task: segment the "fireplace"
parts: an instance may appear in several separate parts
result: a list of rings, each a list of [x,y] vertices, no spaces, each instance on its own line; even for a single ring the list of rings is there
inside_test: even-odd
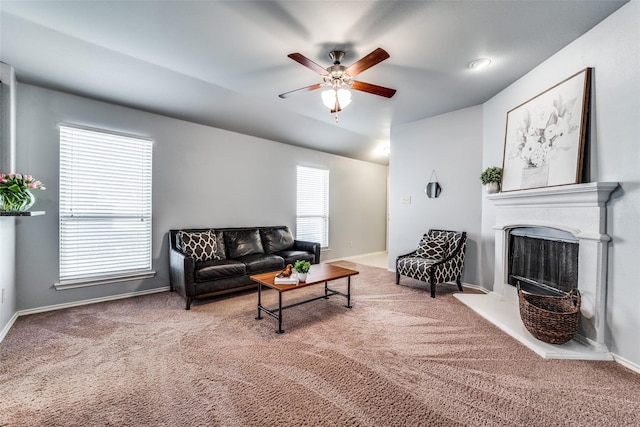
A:
[[[521,342],[544,357],[601,360],[613,360],[605,344],[607,254],[611,238],[606,233],[606,204],[618,183],[591,183],[532,189],[486,195],[495,207],[495,251],[493,291],[485,295],[456,295],[456,297]],[[532,233],[544,232],[543,240],[550,240],[551,233],[554,240],[570,244],[563,255],[566,263],[572,262],[574,251],[577,258],[577,272],[570,269],[559,274],[564,287],[577,287],[582,295],[581,316],[576,338],[568,343],[560,345],[554,345],[538,341],[527,332],[519,318],[518,301],[510,268],[515,262],[509,257],[513,242],[517,242],[519,235],[530,238]],[[536,271],[531,274],[543,280],[532,279],[516,273],[531,282],[549,282],[558,281],[557,275],[545,277],[544,268],[534,264],[530,269]],[[565,277],[576,273],[576,278]],[[562,287],[557,292],[567,292]]]
[[[565,295],[578,286],[579,240],[570,233],[564,231],[546,227],[518,227],[510,230],[508,240],[507,283],[513,286],[519,285],[525,291],[536,294],[558,296]]]

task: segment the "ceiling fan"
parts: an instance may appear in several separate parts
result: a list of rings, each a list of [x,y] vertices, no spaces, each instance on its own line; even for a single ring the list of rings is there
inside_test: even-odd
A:
[[[397,90],[355,80],[353,78],[366,70],[391,56],[382,48],[378,48],[348,67],[340,64],[346,52],[338,50],[330,51],[329,56],[334,64],[325,69],[300,53],[290,53],[288,57],[317,73],[323,76],[323,82],[280,94],[279,97],[284,99],[296,93],[312,91],[317,89],[326,88],[322,93],[323,103],[330,109],[332,113],[336,113],[336,123],[338,113],[351,102],[351,96],[349,88],[389,98],[395,94]]]

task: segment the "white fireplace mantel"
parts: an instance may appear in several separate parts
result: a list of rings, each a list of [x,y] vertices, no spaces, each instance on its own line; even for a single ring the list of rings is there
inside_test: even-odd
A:
[[[456,297],[508,333],[544,357],[598,360],[611,360],[605,341],[607,257],[610,238],[606,232],[606,205],[612,193],[619,185],[614,182],[595,182],[589,183],[524,190],[486,195],[495,205],[495,263],[493,291],[485,295],[456,294]],[[579,253],[578,288],[582,296],[580,327],[575,339],[566,344],[554,345],[537,340],[526,330],[519,317],[518,301],[516,289],[507,283],[507,268],[509,233],[514,228],[531,226],[553,228],[571,233],[578,239]]]
[[[487,198],[493,202],[495,206],[535,206],[546,205],[569,206],[604,206],[608,201],[612,192],[620,185],[616,182],[594,182],[590,183],[531,189],[490,194],[487,194]]]

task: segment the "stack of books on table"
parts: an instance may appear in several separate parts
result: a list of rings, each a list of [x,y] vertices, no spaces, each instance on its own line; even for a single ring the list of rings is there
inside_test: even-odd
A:
[[[277,275],[274,279],[274,284],[298,284],[298,279],[297,274],[294,273],[290,275],[292,276],[286,277],[277,277]]]

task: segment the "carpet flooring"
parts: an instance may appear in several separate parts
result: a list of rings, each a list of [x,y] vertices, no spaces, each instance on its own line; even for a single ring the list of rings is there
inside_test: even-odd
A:
[[[352,281],[352,309],[345,308],[345,298],[337,296],[284,310],[283,335],[277,335],[275,318],[256,319],[256,291],[196,301],[189,312],[184,310],[184,300],[175,293],[161,293],[20,317],[0,345],[0,426],[494,426],[640,426],[640,376],[614,362],[544,360],[483,319],[453,297],[456,285],[439,285],[436,299],[430,298],[426,284],[404,278],[401,286],[395,286],[393,272],[343,261],[336,264],[361,271]],[[320,284],[285,294],[285,304],[321,293]],[[277,293],[270,290],[263,293],[265,305],[277,306]],[[346,287],[346,281],[336,283],[336,288]]]

